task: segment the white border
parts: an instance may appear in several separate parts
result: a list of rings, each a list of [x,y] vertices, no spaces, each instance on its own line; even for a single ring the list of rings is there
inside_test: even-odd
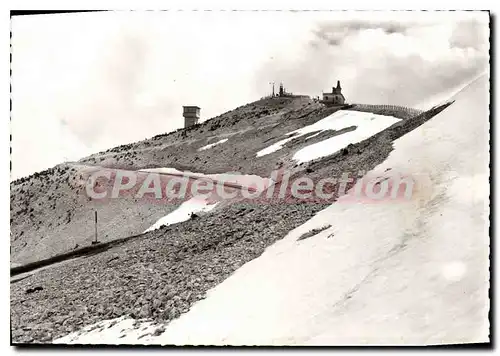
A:
[[[40,9],[64,9],[68,10],[99,9],[210,9],[214,10],[223,9],[253,10],[258,9],[264,10],[291,9],[299,10],[308,9],[322,10],[341,9],[405,10],[428,9],[490,9],[493,13],[497,13],[498,2],[481,0],[467,1],[440,2],[433,0],[421,0],[410,4],[399,1],[380,0],[375,2],[352,0],[342,2],[320,1],[310,0],[306,1],[288,0],[279,1],[257,0],[237,3],[233,0],[204,1],[186,0],[162,1],[144,0],[140,1],[122,0],[105,1],[97,0],[75,1],[71,2],[59,0],[42,1],[31,0],[27,1],[7,1],[2,3],[2,9],[0,17],[1,35],[2,42],[0,46],[2,60],[9,68],[9,36],[10,28],[9,9],[27,10]],[[8,183],[10,182],[10,173],[7,168],[10,162],[9,147],[9,104],[7,99],[10,95],[8,84],[9,80],[8,70],[4,67],[0,74],[3,93],[1,103],[4,115],[0,125],[0,152],[2,172],[0,176],[0,181],[1,222],[3,231],[9,231],[10,215]],[[1,316],[2,322],[2,348],[8,348],[7,353],[25,353],[31,350],[20,350],[9,347],[10,337],[9,293],[2,293],[2,300],[3,307]],[[10,279],[8,274],[9,266],[9,241],[5,235],[2,240],[2,246],[4,266],[3,270],[6,278],[5,287]],[[75,349],[70,348],[57,351],[63,354],[74,353]],[[97,354],[108,352],[132,352],[121,350],[98,350]],[[96,355],[96,350],[87,350],[77,352]],[[55,350],[41,349],[41,354],[51,354]],[[168,352],[185,352],[188,350],[168,350]],[[152,351],[147,349],[132,351],[139,352]],[[301,350],[300,353],[308,353],[312,350]],[[495,133],[499,138],[497,123]],[[224,352],[217,350],[211,350],[211,352]],[[336,352],[346,352],[338,350],[332,350]],[[261,351],[265,354],[271,351]],[[472,350],[465,353],[474,353]]]

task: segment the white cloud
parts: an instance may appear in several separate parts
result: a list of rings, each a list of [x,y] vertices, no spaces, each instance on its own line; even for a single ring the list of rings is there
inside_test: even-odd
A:
[[[341,79],[348,100],[376,103],[410,104],[461,82],[487,65],[487,41],[478,37],[486,28],[487,16],[482,16],[478,24],[477,15],[464,13],[407,13],[281,12],[104,12],[13,17],[12,21],[13,45],[12,82],[13,114],[13,178],[47,168],[66,159],[76,159],[89,153],[174,130],[182,126],[182,105],[196,104],[202,108],[202,117],[206,119],[265,95],[270,91],[269,81],[283,81],[292,92],[317,95]]]

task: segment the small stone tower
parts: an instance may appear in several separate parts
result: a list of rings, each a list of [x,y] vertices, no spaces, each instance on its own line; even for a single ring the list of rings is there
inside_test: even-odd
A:
[[[185,123],[185,128],[187,128],[196,124],[197,124],[200,118],[200,107],[196,106],[183,106],[183,115]]]
[[[337,81],[337,85],[336,87],[332,87],[332,92],[330,93],[323,93],[323,100],[319,101],[327,105],[344,105],[345,103],[345,98],[342,93],[342,89],[340,83],[340,81]]]

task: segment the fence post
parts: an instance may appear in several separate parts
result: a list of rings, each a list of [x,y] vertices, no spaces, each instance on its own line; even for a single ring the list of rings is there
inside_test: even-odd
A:
[[[97,210],[95,210],[95,222],[94,220],[95,226],[95,239],[94,244],[98,243],[97,225]]]

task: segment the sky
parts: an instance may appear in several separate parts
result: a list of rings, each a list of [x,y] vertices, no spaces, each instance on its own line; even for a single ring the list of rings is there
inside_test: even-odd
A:
[[[12,18],[12,105],[11,122],[12,144],[12,180],[66,161],[75,161],[92,153],[178,129],[183,126],[182,105],[199,105],[203,121],[269,94],[271,90],[270,82],[283,82],[287,90],[297,94],[319,96],[341,80],[344,95],[349,103],[392,104],[425,108],[433,98],[445,96],[489,69],[488,13],[460,12],[226,12],[221,11],[205,12],[185,11],[139,12],[124,11],[90,13],[20,16]]]

